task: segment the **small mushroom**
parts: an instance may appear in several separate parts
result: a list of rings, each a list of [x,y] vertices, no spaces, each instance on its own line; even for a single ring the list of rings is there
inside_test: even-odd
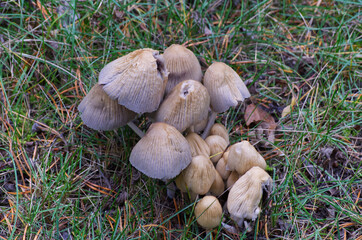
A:
[[[137,114],[129,110],[125,106],[119,105],[117,101],[112,99],[104,92],[103,88],[99,84],[95,84],[86,96],[82,100],[78,107],[79,112],[81,112],[81,117],[85,125],[93,129],[98,130],[112,130],[123,126],[136,117]]]
[[[231,188],[240,177],[241,176],[237,173],[239,172],[233,171],[232,171],[228,177],[226,183],[226,187],[227,189]]]
[[[227,146],[228,145],[224,138],[218,135],[209,135],[205,140],[205,141],[209,146],[210,150],[210,154],[211,158],[210,158],[213,163],[217,163],[218,160],[222,157],[223,153]]]
[[[227,169],[232,171],[235,170],[241,175],[242,175],[255,165],[264,169],[266,168],[266,163],[264,159],[254,147],[255,146],[251,145],[248,141],[244,141],[231,145],[230,147],[227,164]]]
[[[168,77],[168,73],[165,67],[163,57],[155,50],[146,48],[134,51],[107,64],[101,71],[99,75],[99,84],[103,86],[103,89],[111,99],[117,100],[119,104],[137,113],[153,112],[158,109],[160,103],[163,98],[164,93]]]
[[[215,179],[209,190],[212,195],[217,196],[221,195],[224,191],[225,189],[225,185],[222,178],[216,169],[215,170]]]
[[[185,181],[187,187],[193,192],[202,195],[206,194],[209,190],[211,186],[215,179],[215,169],[211,161],[206,157],[202,155],[198,155],[200,156],[193,157],[191,162],[189,166],[182,172],[184,181]]]
[[[162,179],[166,181],[175,177],[190,164],[192,158],[191,155],[191,151],[187,141],[183,135],[176,129],[174,127],[164,123],[153,123],[149,128],[144,137],[136,144],[131,153],[130,158],[131,165],[146,175],[152,178]]]
[[[217,227],[220,223],[222,219],[222,208],[220,203],[216,197],[212,196],[204,196],[196,205],[194,213],[196,218],[199,225],[206,229],[211,229]]]
[[[207,159],[210,155],[210,149],[208,145],[205,141],[205,140],[201,138],[198,134],[194,133],[189,133],[186,137],[186,139],[188,142],[190,146],[192,157],[198,156],[199,155],[203,155],[207,157]]]
[[[261,210],[258,206],[262,196],[263,189],[267,190],[269,191],[272,184],[272,180],[268,173],[262,169],[258,167],[253,167],[237,180],[231,189],[228,196],[227,203],[227,207],[232,219],[236,220],[240,227],[245,219],[250,219],[254,221],[257,217]]]
[[[206,138],[204,137],[208,136],[209,131],[215,120],[217,113],[223,112],[227,110],[231,107],[235,107],[238,103],[244,101],[244,99],[250,97],[250,94],[246,86],[237,73],[230,67],[224,63],[220,62],[215,62],[209,66],[204,75],[203,83],[209,92],[211,105],[212,113],[209,119],[209,122],[204,131],[201,137]]]
[[[210,99],[209,95],[206,88],[199,82],[192,80],[187,80],[182,82],[175,86],[171,92],[161,104],[159,108],[156,113],[156,122],[164,122],[169,124],[173,126],[181,132],[185,131],[189,127],[203,120],[207,117],[209,107]]]
[[[202,78],[202,73],[200,64],[193,52],[185,47],[177,44],[173,44],[165,50],[163,56],[165,60],[166,67],[169,72],[168,80],[165,93],[166,95],[179,83],[185,80],[191,79],[197,81],[201,82]]]
[[[231,172],[231,171],[226,170],[226,165],[224,157],[222,157],[217,163],[215,169],[216,167],[216,169],[222,178],[223,180],[227,180]]]
[[[227,130],[225,126],[219,123],[216,123],[211,127],[209,135],[218,135],[224,138],[228,145],[229,145],[230,141],[229,140],[229,135]]]

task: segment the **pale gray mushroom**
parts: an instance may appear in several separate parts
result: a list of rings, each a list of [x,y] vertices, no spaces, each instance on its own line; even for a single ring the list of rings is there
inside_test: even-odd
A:
[[[197,81],[201,82],[202,78],[202,73],[200,64],[193,52],[185,47],[177,44],[173,44],[165,50],[163,55],[165,60],[166,67],[169,72],[168,81],[166,88],[165,94],[167,95],[177,84],[185,80],[191,79]]]
[[[107,64],[101,71],[99,75],[99,84],[103,86],[103,89],[111,99],[117,100],[119,104],[137,113],[153,112],[158,109],[160,103],[163,98],[164,93],[168,78],[168,73],[165,67],[163,57],[155,50],[146,48],[134,51]]]
[[[186,80],[176,85],[170,93],[161,104],[158,110],[157,110],[155,118],[157,122],[164,122],[169,124],[173,126],[181,132],[185,131],[189,127],[193,125],[198,123],[206,118],[208,113],[208,110],[210,102],[210,98],[206,88],[199,82],[192,80]]]
[[[259,204],[262,196],[263,188],[269,192],[272,185],[272,180],[268,173],[262,169],[258,167],[253,167],[237,180],[231,189],[228,196],[227,203],[227,208],[230,214],[231,218],[235,220],[241,228],[244,219],[250,219],[254,221],[257,217],[261,211]]]
[[[237,73],[230,67],[224,63],[220,62],[214,62],[206,71],[204,76],[203,83],[209,92],[212,112],[210,117],[209,122],[204,131],[201,137],[206,138],[208,135],[209,131],[215,120],[217,113],[225,112],[227,110],[231,107],[235,107],[238,103],[244,101],[245,98],[249,98],[250,94],[246,86]]]
[[[159,179],[166,181],[175,177],[190,164],[192,158],[191,155],[191,151],[187,141],[183,135],[174,127],[165,123],[153,123],[149,128],[144,137],[136,144],[131,153],[130,158],[131,165],[149,177]]]
[[[98,84],[95,84],[86,96],[82,100],[78,107],[79,112],[81,112],[81,117],[85,125],[93,129],[98,130],[112,130],[120,127],[126,125],[130,121],[135,118],[137,114],[129,110],[125,107],[118,104],[117,100],[112,100],[104,91],[102,87]]]

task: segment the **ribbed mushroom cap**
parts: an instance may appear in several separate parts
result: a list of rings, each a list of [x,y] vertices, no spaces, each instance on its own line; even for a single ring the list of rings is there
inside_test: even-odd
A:
[[[165,123],[153,123],[149,128],[144,137],[136,144],[131,153],[130,158],[131,164],[137,169],[149,177],[165,180],[171,179],[175,177],[190,164],[192,158],[190,148],[184,136],[175,128]]]
[[[200,64],[193,52],[185,47],[177,44],[173,44],[165,50],[163,55],[165,60],[166,67],[169,72],[168,82],[166,88],[166,95],[179,83],[185,80],[191,79],[197,81],[201,82],[202,78],[202,73]]]
[[[108,94],[111,99],[117,100],[119,104],[137,113],[152,112],[157,109],[163,97],[167,81],[167,77],[168,73],[164,65],[163,58],[156,50],[150,49],[140,49],[130,53],[107,64],[101,71],[99,75],[99,84],[103,86],[104,91]]]
[[[198,223],[199,224],[204,228],[206,229],[210,229],[218,226],[222,219],[222,208],[220,203],[216,197],[212,196],[204,196],[196,205],[194,213]]]
[[[258,206],[261,199],[262,195],[263,188],[271,186],[272,180],[268,173],[262,169],[258,167],[253,167],[236,181],[229,193],[227,203],[227,208],[231,216],[234,220],[238,221],[239,225],[245,219],[243,218],[254,220],[256,219],[261,210]]]
[[[210,102],[210,98],[206,88],[199,82],[192,80],[187,80],[178,84],[171,92],[161,104],[159,108],[156,113],[156,121],[160,122],[164,122],[169,124],[177,128],[181,132],[185,131],[189,127],[203,120],[207,117]]]
[[[227,147],[228,144],[224,138],[218,135],[209,135],[205,140],[205,141],[208,145],[210,149],[210,156],[213,156],[209,159],[214,163],[217,163],[220,158],[222,157],[223,153]]]
[[[230,148],[227,163],[227,169],[232,171],[235,170],[241,175],[242,175],[246,172],[251,168],[255,166],[257,166],[263,169],[267,168],[266,167],[266,163],[264,159],[254,147],[255,146],[251,145],[248,141],[241,141],[241,142],[233,144]]]
[[[189,133],[186,137],[186,139],[188,142],[190,146],[191,152],[193,157],[200,155],[203,155],[207,157],[207,159],[210,155],[210,150],[208,145],[205,141],[205,140],[201,138],[198,134],[194,133]]]
[[[240,178],[240,174],[239,176],[238,172],[234,171],[232,171],[229,175],[226,181],[226,188],[229,188],[233,186],[236,181]]]
[[[208,89],[210,96],[211,103],[211,107],[213,111],[219,113],[223,112],[227,110],[231,107],[235,107],[239,102],[244,101],[244,99],[250,97],[250,94],[246,86],[237,73],[230,67],[224,63],[220,62],[215,62],[209,66],[205,73],[203,81],[204,86]]]
[[[129,110],[123,106],[118,104],[117,100],[113,100],[107,95],[99,84],[95,84],[86,96],[82,100],[78,107],[79,112],[82,112],[81,117],[85,125],[93,129],[98,130],[110,130],[118,128],[126,124],[130,121],[136,117],[136,113]]]
[[[211,161],[206,157],[202,155],[198,155],[200,156],[193,157],[191,162],[189,166],[182,172],[184,181],[189,189],[194,192],[202,195],[206,194],[209,190],[215,178],[215,169]]]

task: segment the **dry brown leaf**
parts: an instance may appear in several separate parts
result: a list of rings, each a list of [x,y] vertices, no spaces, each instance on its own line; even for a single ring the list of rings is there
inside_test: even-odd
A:
[[[245,111],[244,118],[246,122],[247,126],[248,126],[252,123],[259,123],[261,124],[257,127],[259,128],[266,129],[267,131],[268,141],[272,143],[274,143],[275,137],[275,130],[277,126],[273,117],[268,113],[259,107],[253,104],[249,104],[251,105],[248,105]]]

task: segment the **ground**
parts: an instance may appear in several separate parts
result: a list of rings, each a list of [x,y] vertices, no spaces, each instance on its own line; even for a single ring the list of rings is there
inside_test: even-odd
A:
[[[251,239],[362,239],[361,163],[362,151],[362,130],[361,3],[357,1],[219,1],[53,1],[34,0],[30,1],[1,1],[0,6],[0,124],[0,239],[108,239],[139,238],[150,239],[198,238]],[[197,225],[193,212],[195,203],[177,191],[174,199],[167,199],[165,184],[141,174],[129,164],[129,154],[140,138],[127,127],[107,132],[98,132],[83,125],[77,109],[80,102],[97,80],[99,72],[105,64],[138,48],[153,48],[162,52],[173,43],[182,44],[194,52],[201,64],[203,72],[214,61],[222,61],[232,67],[247,84],[252,97],[234,109],[218,115],[217,121],[227,126],[231,143],[249,139],[267,161],[268,171],[274,182],[272,192],[263,196],[260,218],[251,223],[251,232],[238,228],[226,213],[223,220],[230,228],[221,225],[213,231],[206,231]],[[265,118],[251,122],[245,117],[248,109],[253,103]],[[142,116],[137,123],[144,131],[150,125],[146,116]],[[218,198],[224,204],[226,193]]]

